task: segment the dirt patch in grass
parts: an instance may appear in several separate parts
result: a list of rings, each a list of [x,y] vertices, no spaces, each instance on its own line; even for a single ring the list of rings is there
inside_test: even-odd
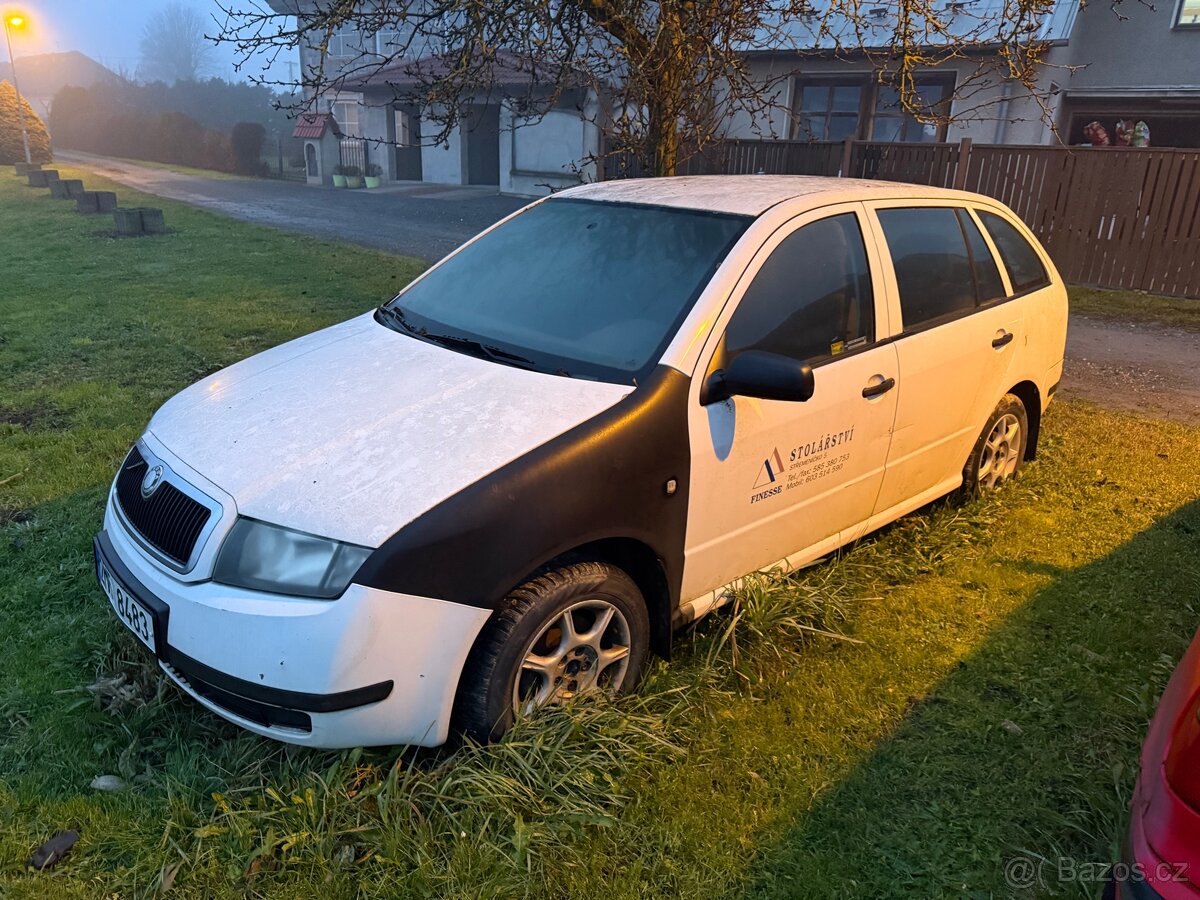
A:
[[[27,521],[32,518],[32,511],[17,507],[0,506],[0,526]]]
[[[70,423],[70,417],[54,403],[44,400],[21,406],[0,406],[0,425],[12,425],[26,431],[37,429],[44,430],[56,430],[68,427]]]

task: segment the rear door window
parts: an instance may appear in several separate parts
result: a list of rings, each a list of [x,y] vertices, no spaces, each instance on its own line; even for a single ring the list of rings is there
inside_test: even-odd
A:
[[[978,302],[982,304],[1006,296],[998,267],[978,227],[964,208],[956,210],[961,225],[966,236],[976,278]]]
[[[909,331],[931,322],[973,310],[977,303],[976,281],[970,255],[955,209],[948,207],[883,208],[877,211],[891,257],[898,287],[904,330]]]
[[[748,350],[763,350],[806,362],[837,355],[874,340],[874,308],[869,267],[857,216],[847,212],[804,225],[785,238],[769,256],[744,294],[725,332],[726,360]]]
[[[1020,232],[1010,223],[996,214],[980,210],[978,214],[991,237],[1006,268],[1015,293],[1021,293],[1049,285],[1049,277],[1038,254]]]

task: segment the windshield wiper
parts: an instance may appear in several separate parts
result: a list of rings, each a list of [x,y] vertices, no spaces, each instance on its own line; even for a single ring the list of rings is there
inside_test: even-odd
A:
[[[523,367],[532,367],[536,364],[531,359],[473,339],[451,335],[433,333],[422,327],[418,327],[408,322],[402,310],[388,306],[381,306],[378,311],[410,334],[445,347],[462,351],[477,357],[506,364],[513,364]]]

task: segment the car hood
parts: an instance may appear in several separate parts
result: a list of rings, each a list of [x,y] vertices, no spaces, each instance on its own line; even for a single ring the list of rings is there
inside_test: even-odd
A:
[[[167,402],[153,417],[148,430],[172,454],[234,497],[239,514],[323,536],[373,547],[433,506],[495,470],[621,401],[634,388],[531,372],[464,355],[391,330],[368,314],[256,355],[201,380]]]

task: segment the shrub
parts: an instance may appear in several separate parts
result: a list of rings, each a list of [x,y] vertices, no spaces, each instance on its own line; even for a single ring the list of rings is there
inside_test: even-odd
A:
[[[262,154],[266,133],[264,126],[253,122],[239,122],[233,126],[231,134],[231,146],[235,169],[238,173],[248,175],[263,174]]]
[[[0,83],[0,166],[26,161],[16,92],[11,83],[4,81]],[[48,162],[52,159],[50,138],[44,124],[25,99],[21,98],[20,103],[23,110],[32,161],[36,163]]]

